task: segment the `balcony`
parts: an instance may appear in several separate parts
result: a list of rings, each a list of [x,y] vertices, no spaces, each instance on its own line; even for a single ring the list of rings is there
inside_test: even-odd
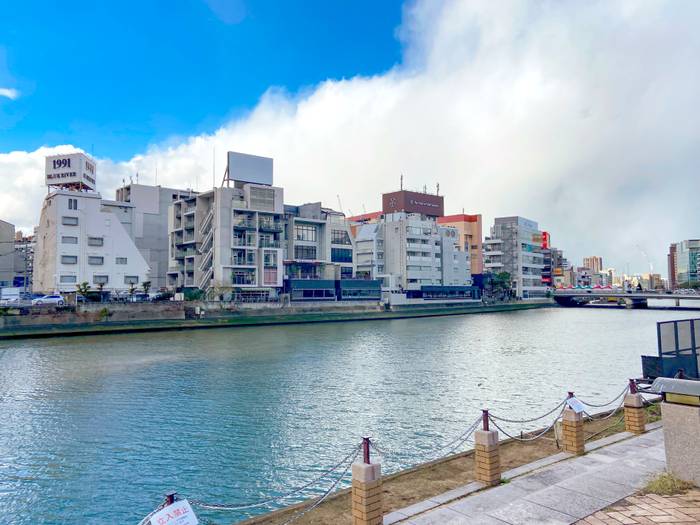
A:
[[[278,221],[264,220],[259,221],[258,229],[262,231],[275,232],[283,232],[283,227],[282,223]]]
[[[254,267],[256,264],[256,259],[253,253],[246,257],[234,256],[231,259],[231,266],[250,266]]]
[[[255,238],[249,237],[245,238],[237,237],[233,237],[233,246],[242,247],[252,247],[252,248],[256,247],[256,242]]]
[[[233,225],[233,229],[244,230],[254,230],[257,228],[255,222],[256,221],[251,220],[247,219],[249,220],[236,220]]]
[[[261,239],[259,245],[260,248],[280,248],[280,242],[279,240],[275,240]]]

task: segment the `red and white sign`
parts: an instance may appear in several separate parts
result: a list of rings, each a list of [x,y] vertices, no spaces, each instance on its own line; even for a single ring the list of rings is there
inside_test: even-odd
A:
[[[186,500],[179,500],[172,504],[162,509],[150,518],[150,525],[198,525],[198,520],[188,501]]]

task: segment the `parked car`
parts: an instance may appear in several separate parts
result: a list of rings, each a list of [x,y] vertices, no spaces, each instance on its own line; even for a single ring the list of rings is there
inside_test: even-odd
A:
[[[4,299],[0,300],[0,307],[15,307],[20,305],[20,298],[18,297],[11,297]]]
[[[64,299],[60,294],[54,294],[50,295],[45,295],[32,300],[32,306],[53,305],[62,306],[66,303]]]

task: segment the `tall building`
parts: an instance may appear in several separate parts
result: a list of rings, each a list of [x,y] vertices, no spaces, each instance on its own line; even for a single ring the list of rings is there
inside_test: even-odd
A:
[[[460,249],[467,252],[470,262],[470,269],[471,275],[478,275],[483,274],[482,217],[480,214],[469,215],[465,214],[454,215],[439,217],[437,220],[440,225],[454,227],[458,231],[459,239]]]
[[[583,257],[583,267],[590,269],[593,274],[599,273],[603,271],[603,264],[602,257],[598,256]]]
[[[696,287],[700,286],[700,239],[689,239],[676,243],[675,262],[676,269],[675,276],[676,286],[681,287]]]
[[[15,235],[14,278],[13,286],[23,288],[25,292],[31,291],[32,287],[33,266],[35,246],[35,235],[24,235],[22,231],[18,230]]]
[[[506,272],[510,275],[512,286],[515,291],[516,296],[523,299],[545,297],[548,287],[542,283],[542,271],[544,267],[544,257],[541,252],[542,234],[538,229],[538,223],[522,217],[514,216],[497,218],[490,230],[490,236],[484,240],[484,271],[496,274]]]
[[[677,275],[676,258],[677,244],[672,242],[669,247],[669,252],[667,256],[668,272],[668,277],[669,289],[674,290],[677,288]]]
[[[168,213],[169,206],[174,202],[194,194],[191,190],[181,190],[163,187],[131,183],[117,189],[115,201],[112,205],[117,207],[119,203],[127,203],[133,206],[133,210],[130,222],[123,222],[126,229],[150,267],[150,279],[153,290],[165,289],[167,285],[167,275],[169,260]]]
[[[9,287],[13,286],[14,270],[14,257],[15,229],[14,225],[6,221],[0,220],[0,287]]]
[[[133,204],[104,201],[96,191],[96,163],[83,153],[46,157],[45,179],[49,190],[42,207],[40,221],[37,227],[33,274],[33,288],[34,292],[74,291],[80,283],[86,282],[94,288],[101,287],[105,290],[126,290],[141,284],[149,279],[148,263],[139,251],[129,233],[129,225],[133,223]]]

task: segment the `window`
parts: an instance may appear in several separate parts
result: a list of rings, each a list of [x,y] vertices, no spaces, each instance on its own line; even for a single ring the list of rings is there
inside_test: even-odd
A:
[[[77,217],[67,216],[63,216],[62,219],[62,223],[63,225],[72,226],[77,226],[78,224],[78,219]]]
[[[351,241],[348,232],[344,230],[331,230],[331,243],[334,244],[351,245]]]
[[[294,248],[295,259],[312,260],[316,259],[316,246],[304,246],[296,245]]]
[[[77,210],[78,208],[78,203],[77,199],[69,198],[68,201],[68,206],[70,210]]]
[[[72,236],[62,236],[61,239],[62,244],[78,244],[78,237]]]
[[[88,237],[88,246],[102,246],[104,245],[104,241],[103,237]]]
[[[305,241],[314,242],[317,240],[316,233],[316,228],[314,225],[302,224],[295,224],[294,230],[295,232],[295,239],[301,241]]]
[[[352,267],[341,267],[341,276],[340,274],[341,279],[350,279],[353,277],[352,272]]]
[[[88,259],[88,264],[91,265],[103,265],[104,263],[104,257],[100,256],[89,256]]]
[[[277,265],[277,253],[275,252],[264,252],[264,266],[267,267],[276,267]]]
[[[77,264],[77,260],[78,260],[77,256],[69,255],[62,255],[61,258],[61,263],[64,264]]]
[[[109,280],[109,279],[108,275],[94,275],[93,278],[93,283],[96,284],[107,284]]]
[[[124,283],[127,284],[131,285],[132,284],[138,284],[139,280],[138,276],[124,276]]]
[[[352,249],[336,248],[331,248],[331,262],[352,262]]]
[[[115,264],[120,265],[126,265],[127,263],[127,258],[125,257],[116,257]]]
[[[60,278],[60,283],[65,284],[77,283],[77,277],[74,275],[61,275]]]

